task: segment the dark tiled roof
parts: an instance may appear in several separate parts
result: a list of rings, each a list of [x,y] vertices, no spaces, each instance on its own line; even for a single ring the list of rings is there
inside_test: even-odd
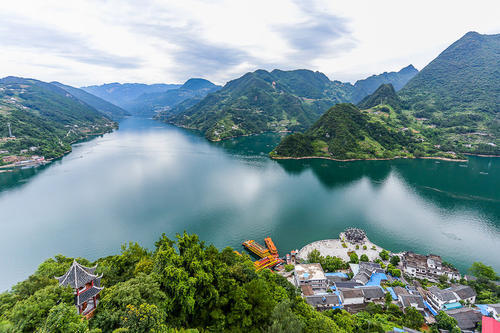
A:
[[[80,305],[97,295],[98,295],[103,288],[95,287],[97,286],[93,286],[85,290],[78,295],[75,295],[75,303],[76,305]]]
[[[473,297],[477,295],[475,291],[475,290],[468,286],[456,286],[451,288],[451,290],[455,292],[461,299],[465,299]]]
[[[319,295],[307,296],[306,298],[306,302],[311,305],[313,306],[330,305],[330,304],[334,305],[338,305],[340,304],[340,300],[338,296],[334,294],[328,294],[326,295]]]
[[[416,308],[420,308],[420,309],[424,308],[423,298],[421,296],[409,295],[404,295],[402,296],[401,297],[401,302],[404,308],[410,307],[411,306],[415,306],[411,304],[417,304]]]
[[[355,288],[351,289],[344,289],[342,290],[342,294],[344,299],[349,298],[355,298],[364,297],[362,290],[359,288]]]
[[[335,282],[335,285],[337,289],[346,289],[353,288],[357,286],[361,286],[363,284],[356,282],[352,281],[348,281],[346,282]]]
[[[481,321],[482,317],[481,313],[472,309],[468,308],[462,308],[458,309],[446,311],[448,315],[456,319],[458,327],[463,330],[469,330],[474,329],[477,323]]]
[[[398,286],[394,287],[393,286],[393,290],[398,297],[401,295],[409,295],[409,293],[405,288]]]
[[[450,290],[442,290],[437,287],[433,285],[434,286],[429,287],[428,290],[431,294],[435,295],[436,297],[445,302],[456,300],[456,297],[454,293]]]
[[[64,275],[60,277],[56,277],[62,286],[70,286],[75,289],[85,286],[85,284],[89,283],[93,280],[97,278],[97,277],[94,273],[97,266],[89,268],[81,265],[74,260],[70,268]]]
[[[383,298],[385,294],[384,295],[384,291],[379,287],[376,286],[372,287],[363,287],[358,289],[361,289],[365,298],[370,299],[374,299]]]

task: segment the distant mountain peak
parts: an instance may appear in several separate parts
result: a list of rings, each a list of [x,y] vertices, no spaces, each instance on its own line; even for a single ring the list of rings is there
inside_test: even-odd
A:
[[[398,73],[402,73],[400,74],[407,73],[416,73],[414,74],[418,73],[418,70],[411,64],[401,69]]]
[[[182,89],[195,90],[215,87],[216,85],[208,80],[200,78],[189,78],[180,88]]]

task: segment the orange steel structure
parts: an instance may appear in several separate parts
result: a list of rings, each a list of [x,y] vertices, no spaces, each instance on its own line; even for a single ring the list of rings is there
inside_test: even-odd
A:
[[[272,255],[278,255],[278,252],[276,247],[274,243],[270,237],[268,237],[264,239],[264,240],[269,251]]]
[[[259,244],[253,240],[248,240],[243,243],[243,244],[247,249],[262,258],[269,256],[269,250],[263,246]]]

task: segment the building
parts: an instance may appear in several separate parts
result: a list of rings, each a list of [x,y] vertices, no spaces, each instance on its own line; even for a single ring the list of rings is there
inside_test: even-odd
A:
[[[443,262],[440,256],[431,254],[426,256],[414,253],[415,252],[405,252],[402,257],[403,272],[414,278],[425,279],[434,282],[438,282],[440,276],[445,276],[449,279],[459,280],[461,278],[460,273],[456,269],[443,265]]]
[[[377,286],[370,286],[368,287],[361,287],[357,289],[363,290],[362,291],[365,302],[372,302],[384,300],[385,294],[382,288]]]
[[[364,285],[369,282],[372,275],[376,273],[385,273],[385,270],[381,268],[380,264],[376,263],[368,262],[360,262],[357,266],[351,263],[351,269],[355,275],[353,276],[352,281],[360,283]]]
[[[420,312],[424,312],[425,308],[424,301],[422,297],[418,295],[402,295],[398,298],[402,308],[405,310],[409,307],[413,307],[419,311]]]
[[[63,275],[56,278],[61,286],[69,286],[75,290],[75,297],[74,301],[79,313],[88,317],[88,318],[92,316],[94,311],[96,308],[100,295],[99,295],[103,288],[100,285],[100,281],[102,277],[94,274],[97,267],[87,267],[80,265],[75,259],[68,271]]]
[[[500,321],[500,303],[496,303],[498,304],[488,304],[487,311],[487,312],[491,314],[493,318],[499,321]]]
[[[477,327],[478,323],[482,321],[482,316],[480,312],[469,308],[462,308],[456,309],[446,311],[447,314],[457,320],[457,326],[463,331],[473,331]]]
[[[339,282],[336,282],[334,283],[335,289],[340,290],[347,289],[351,289],[362,285],[361,283],[350,281],[343,281]]]
[[[335,307],[339,307],[341,305],[341,301],[338,295],[330,293],[329,293],[322,295],[318,295],[306,296],[306,302],[318,310],[322,310],[331,309]]]
[[[345,289],[341,291],[342,303],[344,306],[362,304],[364,303],[364,296],[363,291],[359,288],[355,288],[351,289]]]
[[[295,283],[299,288],[304,285],[311,286],[314,292],[325,292],[328,287],[327,279],[323,270],[319,263],[315,263],[311,264],[299,264],[295,265],[295,273],[294,277]]]
[[[450,306],[461,307],[459,302],[462,301],[469,304],[474,304],[476,297],[476,292],[471,287],[462,285],[456,285],[446,289],[441,289],[436,286],[432,286],[428,288],[428,297],[431,304],[438,310],[445,308],[450,308]]]

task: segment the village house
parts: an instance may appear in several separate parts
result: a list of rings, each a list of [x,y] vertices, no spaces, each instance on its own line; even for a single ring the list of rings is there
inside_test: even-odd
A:
[[[342,304],[345,306],[352,305],[356,305],[363,304],[364,302],[364,296],[363,291],[359,288],[353,288],[351,289],[343,289],[341,292],[342,300]]]
[[[480,312],[476,310],[469,308],[460,308],[447,311],[445,313],[457,320],[457,326],[464,332],[471,331],[469,332],[474,332],[478,324],[482,320],[482,316]]]
[[[382,288],[378,286],[368,286],[366,287],[361,287],[358,289],[362,290],[365,302],[372,302],[381,301],[385,298],[385,294]]]
[[[444,309],[449,309],[455,307],[461,307],[459,302],[462,301],[470,304],[474,304],[476,297],[476,293],[471,287],[467,286],[460,285],[456,285],[446,289],[441,289],[436,286],[432,286],[428,288],[428,298],[430,302],[437,310]]]
[[[405,310],[409,307],[413,307],[419,311],[420,312],[424,312],[425,310],[424,300],[423,300],[422,296],[416,295],[401,295],[399,299],[399,302],[402,308]]]
[[[331,309],[335,307],[339,307],[341,303],[341,301],[338,295],[330,293],[322,295],[316,295],[306,296],[306,302],[318,310],[322,310]]]
[[[360,262],[359,265],[351,264],[351,269],[355,275],[353,276],[352,281],[358,282],[364,285],[370,281],[371,276],[375,273],[385,273],[385,272],[378,263],[366,262]]]
[[[445,266],[440,256],[431,254],[427,256],[422,255],[411,252],[405,252],[402,257],[403,272],[412,277],[422,279],[426,279],[433,282],[438,282],[440,276],[444,275],[449,279],[459,280],[461,276],[458,270]]]
[[[315,293],[320,292],[325,292],[328,287],[327,279],[323,270],[319,263],[315,263],[311,264],[299,264],[295,265],[295,272],[294,279],[296,286],[300,287],[305,285],[310,286]]]

